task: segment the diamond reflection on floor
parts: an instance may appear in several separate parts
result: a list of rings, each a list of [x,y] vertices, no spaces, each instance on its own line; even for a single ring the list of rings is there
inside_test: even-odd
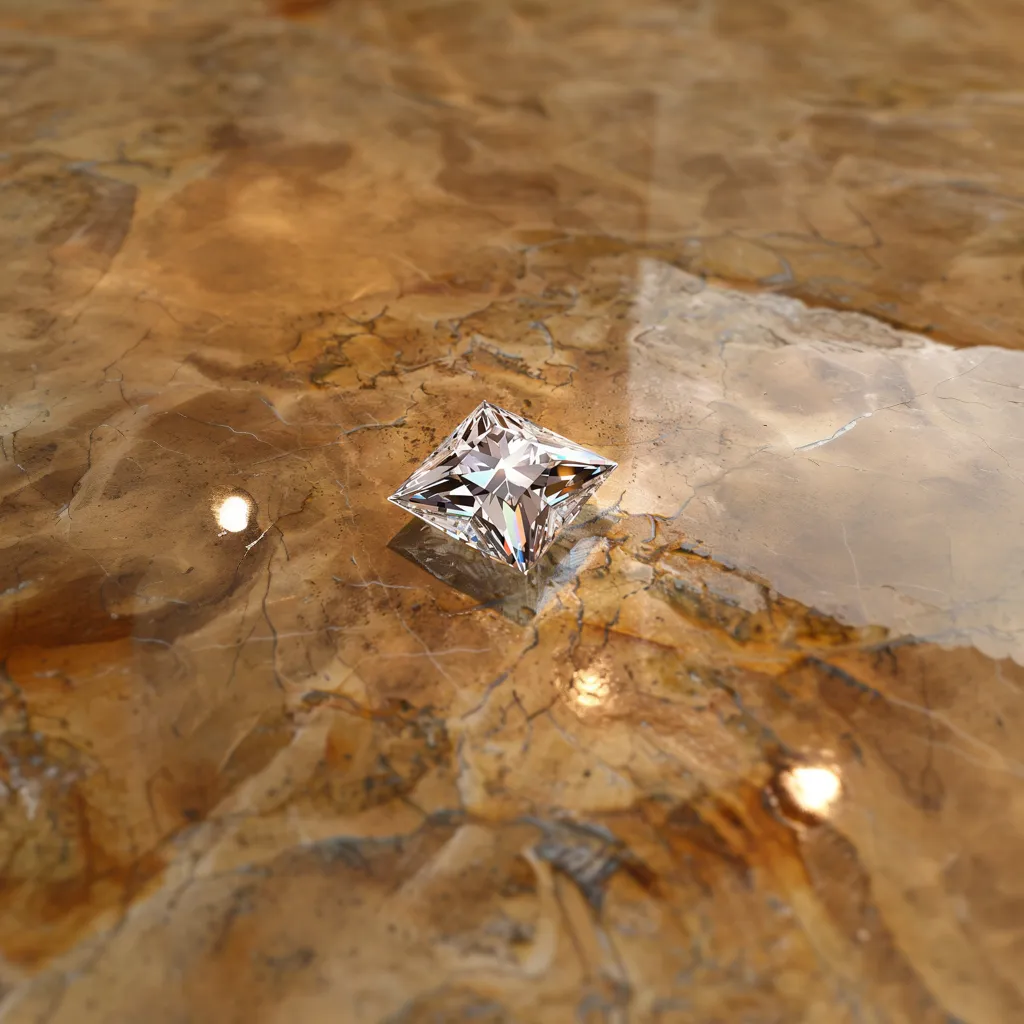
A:
[[[589,505],[576,525],[561,536],[549,549],[531,573],[525,576],[511,567],[480,556],[478,552],[419,520],[411,521],[392,538],[388,546],[435,577],[484,605],[493,607],[517,623],[524,624],[532,620],[576,574],[588,556],[600,542],[597,511]]]

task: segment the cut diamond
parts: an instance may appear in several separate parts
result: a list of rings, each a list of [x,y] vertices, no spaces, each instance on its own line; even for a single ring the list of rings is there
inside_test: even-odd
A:
[[[564,525],[573,519],[616,464],[557,434],[485,401],[479,405],[388,500],[490,557],[526,572],[542,557]]]

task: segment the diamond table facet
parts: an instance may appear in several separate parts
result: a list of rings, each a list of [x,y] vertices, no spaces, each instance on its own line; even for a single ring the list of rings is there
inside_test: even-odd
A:
[[[388,500],[490,557],[526,572],[542,557],[560,531],[574,517],[617,464],[543,427],[485,401],[479,405]]]

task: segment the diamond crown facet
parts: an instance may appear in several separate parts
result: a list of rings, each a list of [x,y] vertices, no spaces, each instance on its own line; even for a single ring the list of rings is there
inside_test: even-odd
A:
[[[490,557],[527,572],[546,552],[561,529],[570,522],[617,464],[522,417],[485,401],[481,403],[389,498],[391,502]]]

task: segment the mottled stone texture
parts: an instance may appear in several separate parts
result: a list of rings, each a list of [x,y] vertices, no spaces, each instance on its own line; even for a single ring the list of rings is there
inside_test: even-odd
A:
[[[1024,8],[1018,0],[535,0],[271,0],[0,0],[0,1016],[5,1024],[422,1024],[465,1020],[499,1024],[1003,1024],[1024,1020],[1024,533]],[[527,582],[418,534],[384,497],[483,398],[522,414],[617,460],[621,468]],[[780,779],[804,762],[838,772],[843,792],[826,814],[796,805]],[[215,511],[229,494],[246,498],[252,517],[240,532],[221,531]]]

